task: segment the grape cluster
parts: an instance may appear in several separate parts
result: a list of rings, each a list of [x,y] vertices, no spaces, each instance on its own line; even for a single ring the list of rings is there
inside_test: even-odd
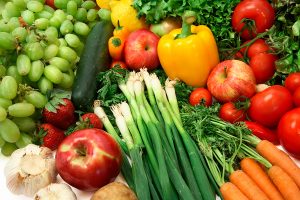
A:
[[[54,0],[57,10],[45,4],[45,0],[12,0],[5,3],[0,3],[0,77],[1,81],[0,86],[0,145],[2,154],[8,155],[16,149],[24,146],[32,142],[32,134],[36,127],[36,117],[47,102],[46,94],[55,88],[68,90],[72,87],[75,75],[76,63],[79,61],[86,37],[93,26],[99,19],[97,7],[94,1],[89,0],[85,1],[81,0]]]

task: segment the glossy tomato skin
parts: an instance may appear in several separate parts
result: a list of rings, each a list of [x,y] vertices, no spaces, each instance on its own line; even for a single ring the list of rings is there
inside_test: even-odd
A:
[[[277,58],[275,55],[267,53],[259,53],[250,58],[250,62],[249,64],[252,69],[256,79],[256,83],[258,84],[267,82],[269,80],[273,77],[274,74],[276,69],[275,64],[275,60],[276,62]]]
[[[236,108],[236,107],[233,102],[228,102],[224,104],[220,107],[219,113],[219,117],[225,121],[232,123],[235,123],[240,121],[244,121],[246,118],[246,114],[245,110]]]
[[[265,40],[261,39],[257,39],[253,44],[249,46],[247,53],[248,58],[251,58],[260,53],[265,53],[269,51],[270,51],[270,47],[266,44]]]
[[[250,121],[245,121],[245,123],[248,129],[251,130],[252,134],[256,136],[262,140],[267,140],[271,142],[276,145],[280,143],[279,142],[276,132],[272,130],[265,127],[258,123]]]
[[[261,33],[266,31],[268,29],[274,24],[275,18],[275,12],[273,8],[270,3],[266,0],[243,0],[238,4],[234,10],[232,17],[232,25],[235,31],[240,33],[241,31],[241,37],[246,40],[251,39],[255,37],[257,33]],[[244,28],[245,24],[241,21],[246,19],[249,19],[254,21],[255,22],[255,26],[254,31],[250,30],[248,29],[250,28]]]
[[[46,5],[47,5],[53,8],[53,9],[57,9],[56,8],[54,4],[54,0],[46,0]]]
[[[203,88],[197,88],[193,90],[189,97],[189,103],[193,106],[200,105],[198,104],[204,103],[205,106],[211,106],[212,104],[212,96],[210,92],[207,89]]]
[[[291,93],[295,93],[294,92],[300,85],[300,72],[297,72],[289,74],[287,78],[285,80],[285,86]]]
[[[276,127],[280,119],[285,113],[293,108],[293,103],[292,96],[288,89],[282,86],[278,85],[274,85],[254,95],[250,100],[250,105],[247,113],[251,120],[251,121],[255,121],[259,123],[264,126],[271,128]]]
[[[283,115],[279,122],[277,130],[279,138],[281,144],[290,154],[299,159],[300,157],[300,108],[296,108],[292,110]]]
[[[116,60],[112,62],[110,68],[117,67],[119,67],[123,69],[128,69],[128,68],[125,62],[121,61],[118,61]]]
[[[300,107],[300,87],[299,87],[294,91],[293,96],[293,100],[295,107]]]

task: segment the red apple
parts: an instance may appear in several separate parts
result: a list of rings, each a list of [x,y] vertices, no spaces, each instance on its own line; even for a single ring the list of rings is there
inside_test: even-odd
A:
[[[160,64],[157,52],[157,47],[159,39],[157,35],[150,31],[146,29],[141,29],[131,33],[126,40],[124,46],[124,53],[125,61],[129,69],[135,70],[139,70],[141,68],[146,68],[150,70],[157,68]]]
[[[250,98],[252,96],[256,93],[256,83],[254,74],[250,66],[243,62],[238,60],[227,60],[220,63],[215,67],[213,69],[209,75],[208,79],[207,84],[209,90],[216,99],[220,102],[226,102],[238,100],[239,98],[244,97]]]
[[[118,144],[109,134],[102,130],[93,128],[91,129],[85,129],[76,131],[63,140],[63,141],[58,148],[56,154],[56,167],[59,174],[65,182],[81,190],[90,191],[96,190],[114,180],[118,174],[119,174],[122,160],[122,156],[120,148]]]

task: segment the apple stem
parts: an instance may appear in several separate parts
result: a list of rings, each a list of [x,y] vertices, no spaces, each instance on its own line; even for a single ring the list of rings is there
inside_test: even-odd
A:
[[[182,28],[181,33],[177,35],[175,39],[181,38],[185,38],[193,34],[191,30],[191,26],[196,20],[196,13],[193,11],[185,11],[182,17]]]
[[[86,154],[86,148],[85,147],[81,147],[76,150],[77,154],[79,154],[81,156],[85,156]]]

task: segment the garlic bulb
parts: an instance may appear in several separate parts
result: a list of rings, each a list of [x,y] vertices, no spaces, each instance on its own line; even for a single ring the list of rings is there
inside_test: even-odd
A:
[[[34,199],[35,200],[77,200],[77,198],[75,194],[72,190],[70,186],[66,184],[62,183],[53,183],[41,189],[35,194]]]
[[[25,147],[17,150],[13,152],[10,158],[5,167],[4,172],[6,179],[6,183],[8,188],[12,193],[19,194],[23,194],[28,196],[32,196],[40,189],[48,185],[56,180],[57,173],[55,166],[55,160],[52,152],[49,148],[45,147],[40,147],[34,144],[30,144]]]

